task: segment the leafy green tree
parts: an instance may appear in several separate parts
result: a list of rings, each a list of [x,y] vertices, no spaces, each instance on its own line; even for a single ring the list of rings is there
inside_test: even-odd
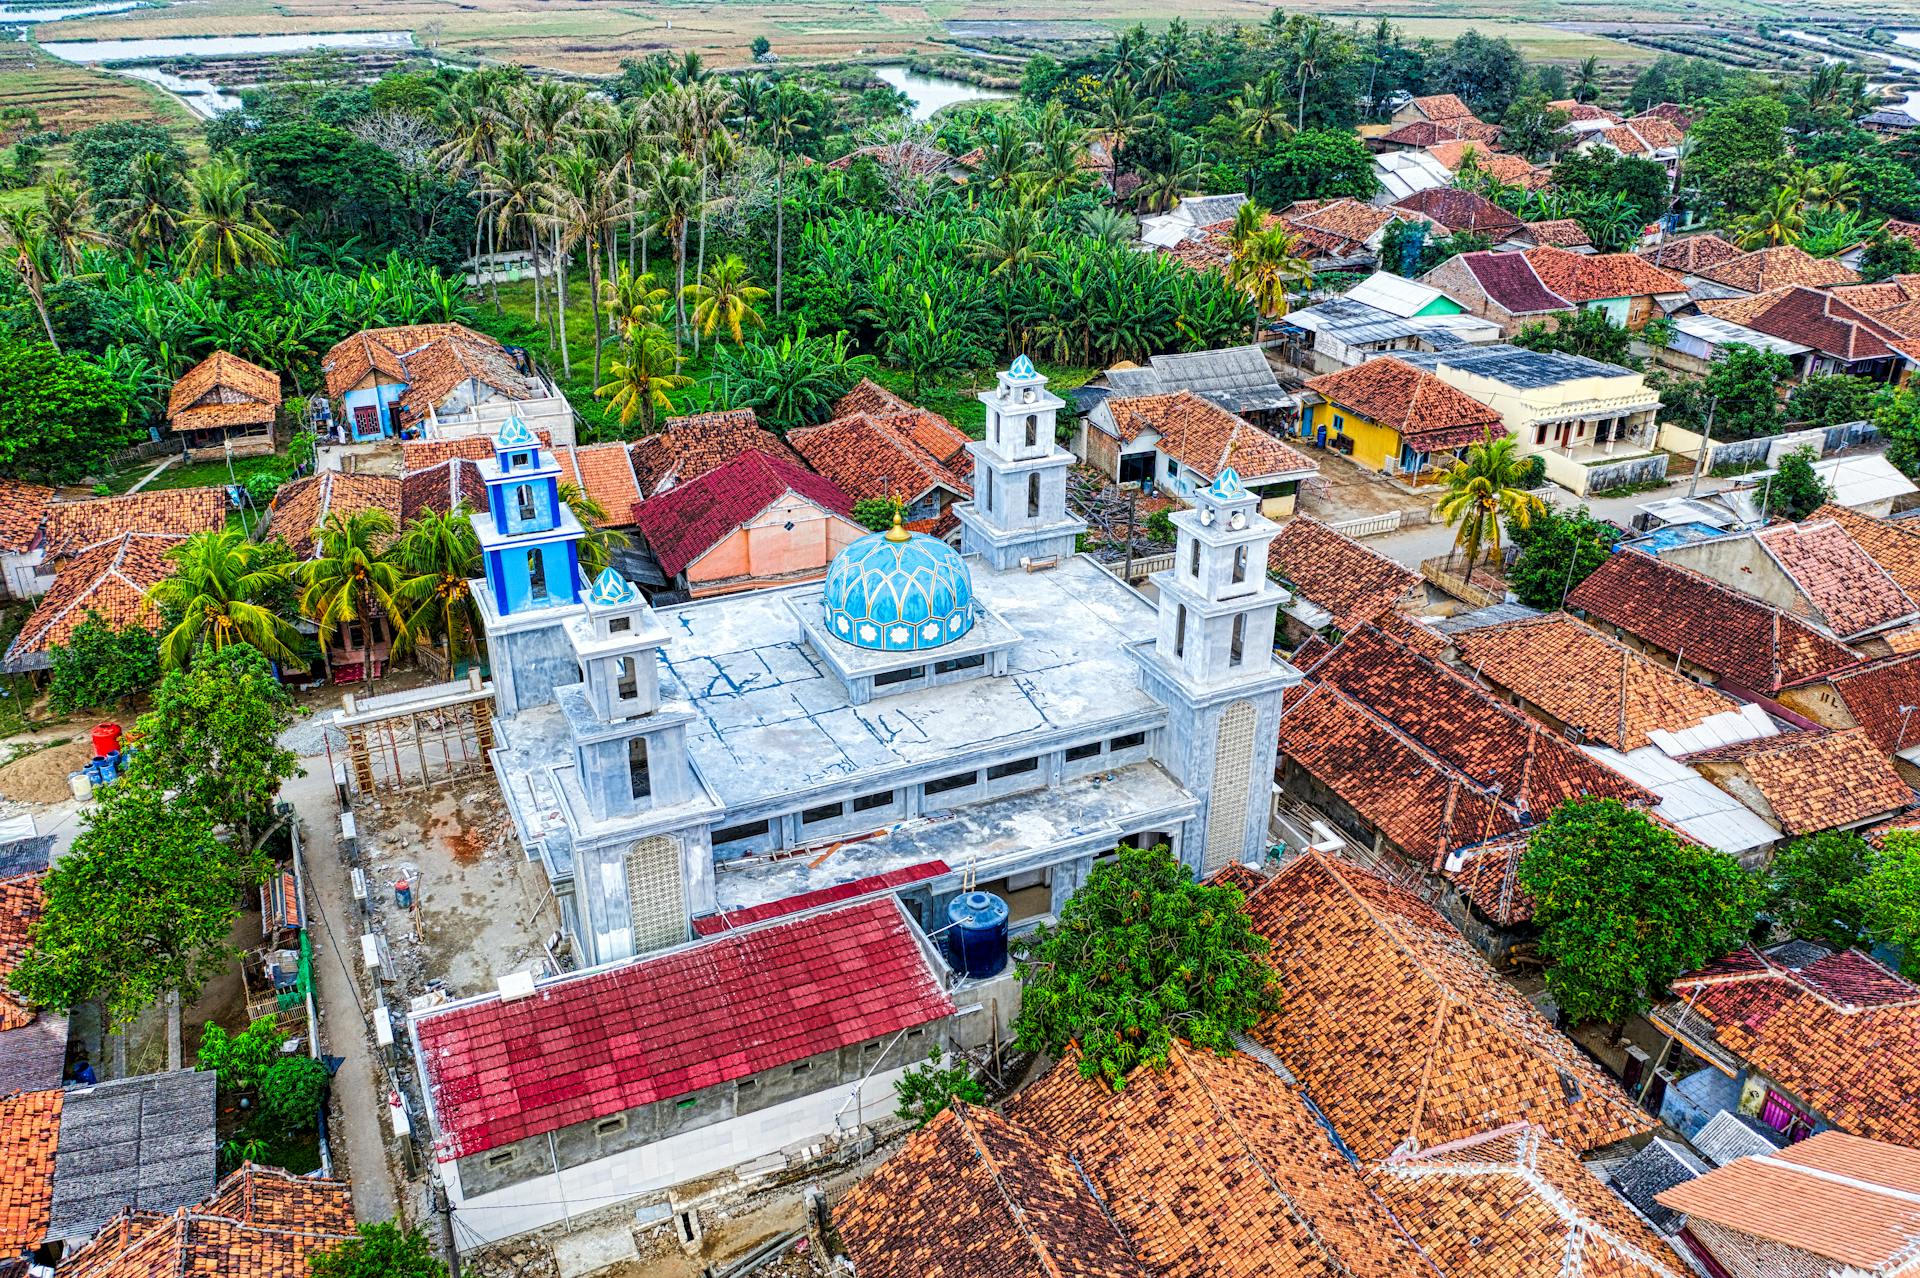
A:
[[[1547,93],[1534,90],[1513,99],[1502,119],[1501,143],[1505,150],[1537,161],[1553,157],[1570,145],[1573,139],[1564,130],[1571,117],[1566,110],[1550,106]]]
[[[254,1020],[239,1034],[232,1034],[216,1023],[206,1024],[196,1059],[200,1068],[215,1073],[220,1087],[229,1091],[251,1091],[259,1087],[281,1055],[280,1049],[286,1038],[273,1017],[262,1017]]]
[[[109,201],[126,198],[133,194],[132,180],[136,163],[143,155],[156,154],[175,170],[186,167],[187,155],[180,143],[170,131],[157,125],[141,121],[115,120],[88,128],[74,138],[70,157],[88,185],[95,207],[101,207]]]
[[[1786,418],[1789,423],[1826,427],[1869,419],[1879,386],[1865,378],[1841,374],[1814,374],[1805,378],[1789,394],[1786,404]]]
[[[369,678],[372,672],[371,649],[374,619],[383,615],[394,620],[403,615],[394,596],[402,581],[402,570],[382,553],[384,542],[395,532],[392,517],[383,510],[373,508],[346,513],[330,512],[320,529],[318,556],[299,565],[295,574],[301,586],[300,611],[316,623],[328,644],[344,629],[358,623],[363,640],[363,662]]]
[[[228,941],[242,890],[258,884],[267,872],[264,857],[235,854],[221,845],[206,814],[192,805],[178,804],[157,786],[130,779],[113,786],[88,814],[70,852],[53,866],[43,884],[45,907],[9,983],[33,1005],[68,1012],[82,1004],[99,1002],[111,1027],[120,1028],[165,995],[189,1001],[206,980],[226,970],[239,954]]]
[[[158,640],[152,630],[135,624],[116,629],[96,611],[91,610],[63,643],[51,649],[50,708],[60,714],[70,714],[86,708],[118,706],[151,689],[160,679]]]
[[[1529,321],[1511,339],[1513,344],[1533,351],[1555,351],[1584,356],[1605,363],[1627,367],[1637,367],[1638,361],[1630,354],[1631,334],[1623,326],[1615,324],[1603,309],[1587,308],[1574,312],[1562,312],[1553,318],[1558,322]]]
[[[922,1128],[956,1099],[969,1104],[980,1104],[986,1101],[985,1091],[963,1060],[949,1067],[943,1064],[944,1054],[939,1045],[935,1043],[925,1064],[907,1069],[896,1082],[897,1116]]]
[[[1534,919],[1547,965],[1547,989],[1559,1008],[1576,1021],[1605,1021],[1617,1026],[1643,1009],[1674,977],[1740,945],[1750,932],[1761,897],[1760,885],[1731,857],[1687,841],[1642,813],[1608,797],[1566,801],[1532,833],[1519,870],[1519,882],[1535,900]]]
[[[750,51],[756,59],[762,58],[771,51],[771,42],[765,35],[756,35],[750,43]]]
[[[1508,521],[1508,540],[1520,549],[1519,557],[1507,575],[1508,585],[1522,604],[1548,612],[1561,608],[1567,595],[1605,562],[1621,535],[1618,529],[1592,516],[1584,505],[1571,512],[1545,508],[1525,524]]]
[[[1425,84],[1429,93],[1452,93],[1461,97],[1482,119],[1498,120],[1527,80],[1525,60],[1513,45],[1503,37],[1488,38],[1470,29],[1428,59]]]
[[[136,442],[141,434],[129,422],[130,392],[92,360],[78,354],[62,354],[46,342],[21,343],[0,337],[0,385],[7,389],[0,397],[0,473],[15,476],[43,476],[57,482],[71,482],[104,467],[114,454]]]
[[[358,1226],[358,1236],[334,1247],[311,1253],[308,1260],[310,1278],[448,1278],[447,1267],[424,1236],[416,1229],[403,1229],[390,1220]]]
[[[259,1088],[262,1107],[266,1117],[291,1131],[304,1131],[316,1127],[319,1108],[330,1078],[326,1065],[316,1058],[302,1054],[280,1056],[266,1071]]]
[[[1501,554],[1501,525],[1527,527],[1545,508],[1545,502],[1524,488],[1522,463],[1513,437],[1494,439],[1490,430],[1484,439],[1469,446],[1465,457],[1442,476],[1443,491],[1436,501],[1435,510],[1446,523],[1455,527],[1454,547],[1465,554],[1468,584],[1483,547],[1489,549],[1491,558]]]
[[[1664,102],[1689,105],[1720,96],[1727,76],[1726,68],[1718,62],[1663,53],[1637,76],[1628,94],[1627,105],[1630,111],[1639,112]]]
[[[1832,489],[1820,479],[1813,465],[1818,455],[1812,447],[1795,448],[1781,458],[1770,481],[1766,484],[1766,505],[1768,514],[1796,521],[1806,518],[1833,497]]]
[[[833,403],[879,367],[872,356],[852,353],[850,336],[842,330],[831,337],[810,334],[804,318],[779,342],[716,349],[712,362],[712,374],[720,400],[730,407],[753,407],[763,424],[780,431],[825,420]]]
[[[1276,980],[1264,957],[1270,943],[1253,929],[1242,892],[1232,885],[1195,882],[1191,870],[1175,859],[1165,845],[1141,850],[1122,845],[1114,861],[1095,867],[1084,886],[1066,903],[1057,926],[1040,926],[1022,942],[1016,967],[1025,987],[1016,1033],[1019,1048],[1059,1053],[1076,1041],[1081,1048],[1081,1073],[1118,1089],[1141,1063],[1164,1069],[1175,1036],[1201,1048],[1221,1052],[1277,1003]]]
[[[1920,477],[1920,396],[1910,387],[1886,387],[1876,393],[1870,418],[1888,443],[1886,459],[1910,478]]]
[[[856,500],[852,508],[853,520],[872,531],[884,531],[892,526],[897,505],[893,499],[881,497],[869,497]]]
[[[226,831],[236,848],[245,854],[270,826],[272,808],[283,781],[300,773],[297,756],[282,746],[278,737],[294,719],[293,703],[264,656],[249,646],[238,644],[202,651],[189,669],[169,671],[153,695],[152,709],[138,720],[134,735],[138,747],[129,764],[129,777],[173,792],[177,807],[197,809]]]
[[[1253,198],[1271,207],[1282,207],[1295,200],[1349,198],[1366,202],[1379,190],[1370,155],[1362,141],[1350,131],[1306,129],[1275,142],[1270,151],[1253,165]]]
[[[1709,202],[1718,202],[1729,219],[1748,214],[1762,205],[1778,184],[1779,166],[1786,160],[1787,107],[1774,97],[1750,96],[1726,101],[1710,109],[1690,130],[1691,153],[1686,164],[1687,180],[1707,191]]]
[[[1799,837],[1777,851],[1767,871],[1767,905],[1782,927],[1794,936],[1852,947],[1860,938],[1865,912],[1851,889],[1869,870],[1874,851],[1855,832],[1835,830]]]
[[[1713,438],[1725,441],[1743,440],[1780,434],[1786,422],[1777,388],[1791,376],[1791,363],[1784,355],[1737,344],[1724,347],[1701,383],[1701,392],[1714,403]]]
[[[1569,154],[1556,163],[1553,170],[1553,190],[1567,197],[1587,197],[1573,210],[1577,217],[1582,207],[1619,197],[1632,207],[1633,218],[1638,225],[1650,222],[1666,211],[1671,199],[1671,181],[1664,167],[1656,162],[1632,157],[1623,157],[1612,151],[1596,148]]]
[[[1863,933],[1878,943],[1900,948],[1902,973],[1911,978],[1920,979],[1920,839],[1910,832],[1896,831],[1884,835],[1882,847],[1867,872],[1850,887],[1846,894],[1862,917]]]
[[[1876,282],[1885,280],[1895,275],[1920,272],[1920,244],[1903,236],[1896,236],[1882,228],[1871,235],[1862,254],[1858,270],[1864,282]]]

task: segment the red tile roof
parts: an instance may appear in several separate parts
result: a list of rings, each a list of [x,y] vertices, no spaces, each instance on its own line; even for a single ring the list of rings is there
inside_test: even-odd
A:
[[[1273,944],[1268,956],[1282,982],[1282,1007],[1255,1028],[1253,1036],[1289,1068],[1351,1149],[1362,1159],[1385,1158],[1408,1141],[1421,1148],[1461,1139],[1513,1122],[1527,1121],[1579,1152],[1652,1130],[1657,1125],[1608,1075],[1501,978],[1439,912],[1414,896],[1336,857],[1309,851],[1296,858],[1248,898],[1254,925]]]
[[[1482,251],[1461,255],[1455,260],[1467,270],[1492,302],[1511,314],[1526,315],[1572,310],[1573,303],[1547,287],[1525,254]]]
[[[659,1100],[669,1099],[949,1016],[955,1010],[930,968],[897,901],[882,899],[719,936],[659,955],[546,983],[533,996],[509,1002],[493,996],[419,1017],[414,1029],[430,1085],[443,1162]]]
[[[283,397],[278,375],[223,350],[213,353],[182,375],[170,390],[167,414],[172,431],[274,422]]]
[[[1535,166],[1523,157],[1490,149],[1487,144],[1471,139],[1438,142],[1426,148],[1429,155],[1451,172],[1459,172],[1470,160],[1479,171],[1506,185],[1520,185],[1533,173]]]
[[[349,1188],[345,1181],[293,1175],[279,1169],[247,1164],[227,1177],[205,1203],[164,1214],[130,1209],[110,1220],[97,1236],[62,1260],[62,1278],[156,1278],[159,1274],[192,1278],[306,1278],[311,1256],[356,1235]]]
[[[1906,1146],[1920,1146],[1920,1110],[1913,1098],[1920,1095],[1920,989],[1856,950],[1824,957],[1797,968],[1748,947],[1669,983],[1676,1000],[1662,1015],[1681,1029],[1683,1041],[1717,1043],[1845,1131]]]
[[[1856,272],[1834,260],[1816,258],[1796,246],[1782,245],[1743,253],[1720,262],[1695,266],[1692,273],[1702,278],[1754,294],[1783,287],[1796,286],[1817,288],[1858,282],[1860,278]]]
[[[695,918],[692,923],[696,935],[704,937],[837,903],[897,890],[951,872],[946,862],[936,859],[919,865],[863,877],[829,887],[805,892],[773,902]]]
[[[1396,605],[1420,585],[1421,576],[1315,520],[1297,515],[1288,520],[1269,547],[1269,570],[1290,586],[1297,595],[1333,615],[1333,627],[1345,633]]]
[[[1601,131],[1600,136],[1609,147],[1624,156],[1648,159],[1662,151],[1675,152],[1685,140],[1685,133],[1670,122],[1656,116],[1652,117],[1637,117]]]
[[[1782,524],[1755,532],[1755,540],[1798,587],[1834,634],[1844,640],[1913,616],[1916,604],[1898,584],[1838,522],[1809,520],[1799,524]]]
[[[1499,413],[1432,374],[1391,356],[1380,356],[1343,370],[1307,380],[1306,387],[1336,406],[1400,434],[1404,442],[1424,453],[1442,452],[1485,438],[1489,432],[1497,439],[1509,434]]]
[[[57,567],[60,561],[85,549],[130,533],[165,534],[182,538],[202,530],[216,530],[224,526],[228,510],[226,491],[215,486],[151,491],[71,502],[54,502],[47,510],[45,561]]]
[[[1653,265],[1631,253],[1579,254],[1548,245],[1527,250],[1524,255],[1546,287],[1552,292],[1572,302],[1582,304],[1605,299],[1683,293],[1687,290],[1681,276]]]
[[[10,669],[43,669],[51,649],[65,644],[90,613],[97,612],[110,625],[118,629],[135,624],[158,630],[160,618],[145,600],[146,592],[174,572],[175,564],[167,555],[182,539],[165,535],[128,533],[92,547],[64,564],[46,594],[41,598],[7,651],[6,662]]]
[[[271,531],[285,540],[297,559],[305,559],[316,548],[318,534],[330,513],[346,516],[369,509],[384,509],[398,527],[404,517],[404,480],[390,476],[327,470],[286,484],[277,492],[268,510]]]
[[[1414,97],[1410,102],[1426,120],[1437,121],[1477,120],[1476,116],[1460,97],[1453,93]]]
[[[667,418],[663,432],[641,438],[632,445],[632,458],[643,500],[677,483],[693,480],[752,448],[791,461],[799,458],[782,438],[760,427],[754,410],[747,408]]]
[[[1662,651],[1679,655],[1684,661],[1710,671],[1735,688],[1770,695],[1789,684],[1805,681],[1852,665],[1857,658],[1845,646],[1796,619],[1745,594],[1692,571],[1635,551],[1623,550],[1616,552],[1568,596],[1567,606],[1617,628]]]
[[[477,463],[457,455],[423,469],[409,471],[401,481],[400,520],[406,525],[424,512],[447,513],[464,504],[472,513],[487,509],[486,486]]]
[[[12,1257],[35,1249],[44,1241],[50,1218],[56,1147],[63,1093],[57,1090],[18,1093],[0,1098],[0,1257]]]
[[[1074,1160],[1056,1143],[979,1107],[955,1101],[874,1173],[849,1191],[835,1211],[835,1224],[862,1278],[1150,1278],[1155,1272],[1140,1263]]]
[[[921,425],[897,414],[883,419],[861,414],[790,432],[787,440],[815,470],[835,483],[854,500],[891,497],[910,504],[936,489],[944,489],[962,499],[972,497],[971,468],[947,462],[926,446]]]
[[[1836,359],[1849,362],[1888,358],[1897,353],[1893,345],[1901,340],[1900,332],[1827,292],[1805,286],[1790,286],[1743,298],[1700,302],[1702,312],[1764,333],[1813,348]]]
[[[637,527],[668,577],[676,576],[791,490],[828,513],[851,519],[852,499],[832,481],[770,455],[752,449],[709,473],[638,504],[634,512]]]
[[[28,551],[39,538],[50,505],[56,493],[56,489],[0,477],[0,552],[22,553]]]
[[[1233,413],[1186,389],[1170,393],[1109,399],[1107,403],[1124,440],[1135,439],[1143,429],[1152,428],[1160,435],[1154,447],[1181,465],[1211,481],[1229,464],[1249,482],[1273,475],[1317,472],[1317,465],[1302,454]]]
[[[1373,1168],[1369,1181],[1448,1278],[1680,1278],[1692,1271],[1619,1196],[1537,1126],[1518,1124],[1432,1148],[1396,1155]]]
[[[1877,519],[1846,507],[1828,504],[1813,512],[1807,522],[1830,521],[1838,525],[1911,597],[1920,600],[1920,529],[1907,522]]]
[[[1686,756],[1694,765],[1737,764],[1771,809],[1781,829],[1792,836],[1853,825],[1900,811],[1913,803],[1915,797],[1887,757],[1865,732],[1857,728],[1832,733],[1810,732],[1783,734]],[[1718,782],[1709,766],[1707,774]]]
[[[1920,1251],[1920,1151],[1830,1129],[1764,1157],[1743,1157],[1657,1194],[1659,1204],[1696,1219],[1850,1267],[1849,1272],[1889,1274]]]
[[[1531,221],[1524,223],[1523,230],[1515,236],[1538,244],[1570,248],[1591,246],[1590,236],[1578,221],[1568,218]]]
[[[608,515],[602,526],[616,528],[633,526],[635,505],[641,498],[636,474],[628,448],[625,444],[609,442],[582,446],[561,446],[551,449],[561,468],[560,482],[573,484],[602,508]]]
[[[328,394],[337,397],[360,385],[370,372],[376,371],[398,382],[408,383],[412,381],[403,358],[438,343],[452,341],[467,345],[501,347],[493,338],[460,324],[424,324],[363,330],[333,346],[322,359],[322,367]]]
[[[32,930],[43,912],[42,875],[33,874],[0,881],[0,1033],[25,1027],[35,1019],[34,1011],[6,983],[26,951]]]
[[[1656,266],[1686,274],[1699,274],[1702,270],[1716,266],[1742,256],[1743,251],[1735,245],[1713,234],[1707,233],[1671,239],[1653,247],[1638,250],[1636,254]]]
[[[1655,118],[1662,119],[1683,131],[1689,130],[1696,115],[1692,110],[1671,102],[1663,102],[1649,107],[1634,119]]]
[[[1458,188],[1436,187],[1414,193],[1391,206],[1424,215],[1451,231],[1473,231],[1501,236],[1518,229],[1522,224],[1519,218],[1477,193]]]
[[[1920,745],[1920,722],[1913,721],[1920,712],[1902,708],[1920,706],[1920,652],[1912,652],[1861,665],[1832,676],[1831,684],[1853,719],[1882,753],[1891,755]]]

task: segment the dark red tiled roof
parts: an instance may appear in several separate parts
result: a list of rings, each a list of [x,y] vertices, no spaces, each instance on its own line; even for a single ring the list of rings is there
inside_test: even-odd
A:
[[[529,997],[507,1002],[496,996],[423,1016],[414,1027],[433,1098],[443,1162],[518,1140],[696,1091],[949,1016],[954,1012],[897,901],[882,899],[706,940],[650,958],[551,982]]]
[[[852,498],[834,482],[755,448],[711,471],[639,503],[632,512],[639,530],[669,578],[678,574],[791,490],[826,511],[851,518]]]
[[[1334,615],[1332,624],[1344,633],[1375,617],[1411,593],[1422,582],[1419,575],[1320,522],[1298,515],[1288,520],[1269,548],[1269,570],[1284,579],[1301,598]]]
[[[801,893],[775,902],[700,917],[693,920],[694,931],[700,936],[708,936],[836,903],[894,890],[948,873],[950,869],[946,862],[936,859],[920,865],[862,877],[845,883]]]
[[[1813,520],[1797,524],[1784,523],[1755,532],[1755,539],[1799,589],[1833,633],[1844,640],[1913,616],[1916,605],[1903,589],[1837,521]]]
[[[1422,214],[1452,231],[1468,231],[1501,235],[1517,230],[1523,225],[1519,218],[1475,192],[1452,187],[1436,187],[1414,193],[1392,206]]]
[[[1616,627],[1665,652],[1674,653],[1742,689],[1770,695],[1789,684],[1816,678],[1855,664],[1855,655],[1842,644],[1756,599],[1692,571],[1635,551],[1617,551],[1569,595],[1566,606]]]
[[[1920,653],[1907,653],[1860,666],[1832,677],[1831,683],[1855,721],[1881,752],[1891,755],[1920,744],[1920,711],[1902,712],[1905,707],[1920,706]]]
[[[1511,314],[1531,314],[1571,310],[1574,303],[1546,286],[1525,254],[1484,251],[1462,255],[1458,260],[1473,276],[1490,300]]]

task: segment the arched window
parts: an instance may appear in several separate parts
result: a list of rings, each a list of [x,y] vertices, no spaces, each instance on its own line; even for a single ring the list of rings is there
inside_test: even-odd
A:
[[[529,552],[527,559],[528,565],[530,598],[536,602],[544,602],[548,597],[548,588],[543,548],[535,548]]]
[[[1236,549],[1233,562],[1231,581],[1236,584],[1243,583],[1246,579],[1248,562],[1248,549],[1245,545]]]
[[[1030,518],[1037,518],[1040,513],[1040,476],[1035,473],[1029,475],[1028,486],[1028,514]]]
[[[1177,658],[1184,655],[1184,643],[1187,626],[1187,610],[1184,604],[1177,605],[1176,620],[1176,630],[1174,638],[1174,653]]]
[[[1029,414],[1026,419],[1025,428],[1025,445],[1030,448],[1037,446],[1037,415]]]
[[[515,489],[516,515],[521,522],[532,522],[537,516],[536,502],[533,484],[522,484]]]
[[[1231,630],[1229,662],[1232,667],[1241,666],[1243,659],[1246,614],[1242,613],[1234,617]]]

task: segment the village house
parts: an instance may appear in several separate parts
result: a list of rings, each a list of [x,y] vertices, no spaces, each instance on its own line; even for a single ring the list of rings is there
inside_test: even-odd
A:
[[[1390,207],[1418,215],[1442,228],[1449,234],[1471,233],[1486,235],[1497,241],[1507,238],[1522,225],[1519,218],[1475,192],[1450,186],[1438,186],[1415,192],[1392,203]]]
[[[761,427],[753,409],[745,408],[666,418],[662,430],[643,436],[631,446],[630,455],[642,500],[703,475],[751,449],[801,465],[803,459],[779,436]],[[551,439],[542,437],[543,447],[552,443]]]
[[[1452,141],[1471,141],[1490,146],[1497,142],[1502,131],[1500,126],[1485,124],[1469,112],[1439,122],[1419,116],[1417,109],[1402,108],[1402,113],[1410,116],[1388,131],[1368,139],[1369,149],[1379,152],[1424,150],[1437,144]]]
[[[1685,1218],[1675,1242],[1710,1272],[1733,1278],[1771,1278],[1775,1275],[1835,1275],[1839,1278],[1893,1278],[1912,1269],[1911,1259],[1920,1252],[1920,1151],[1829,1130],[1765,1155],[1744,1157],[1674,1185],[1657,1196],[1658,1205]]]
[[[1747,295],[1759,294],[1785,288],[1822,289],[1859,282],[1858,274],[1835,260],[1815,257],[1795,245],[1780,245],[1742,253],[1718,262],[1697,264],[1689,274]]]
[[[1390,151],[1374,155],[1371,165],[1378,189],[1372,199],[1372,203],[1393,210],[1410,197],[1426,191],[1450,188],[1454,179],[1453,172],[1423,148],[1415,150]],[[1436,238],[1443,237],[1436,231]]]
[[[1522,156],[1495,150],[1483,143],[1471,140],[1438,141],[1426,149],[1427,153],[1458,179],[1465,173],[1479,173],[1505,186],[1529,187],[1535,182],[1536,167]]]
[[[225,351],[216,351],[182,375],[170,390],[167,412],[168,423],[191,459],[272,454],[275,447],[275,423],[283,399],[278,375]]]
[[[1436,125],[1457,127],[1463,124],[1479,123],[1478,118],[1462,99],[1453,93],[1412,97],[1394,110],[1389,123],[1399,126],[1422,122]]]
[[[1138,483],[1149,490],[1187,498],[1210,485],[1228,468],[1234,469],[1245,489],[1259,497],[1261,513],[1276,520],[1292,514],[1299,484],[1319,473],[1316,464],[1277,438],[1189,390],[1169,393],[1107,398],[1082,418],[1074,450],[1090,465],[1118,484]]]
[[[1582,152],[1604,150],[1624,158],[1648,161],[1660,164],[1666,171],[1670,180],[1678,175],[1686,132],[1671,120],[1658,115],[1641,115],[1582,133],[1574,149]]]
[[[563,445],[575,442],[572,408],[555,385],[534,367],[526,351],[508,348],[486,335],[460,324],[427,324],[364,330],[330,348],[322,362],[326,394],[338,403],[338,430],[349,443],[393,437],[438,438],[493,434],[509,416],[519,416]]]
[[[635,507],[641,496],[638,477],[628,445],[614,442],[575,446],[554,445],[550,432],[535,432],[543,446],[549,447],[561,470],[559,483],[571,486],[605,512],[605,518],[597,521],[599,527],[630,528],[635,524]],[[410,477],[456,459],[474,466],[492,456],[492,441],[483,435],[405,442],[402,447],[404,476]],[[405,516],[409,521],[417,510],[410,507]],[[478,494],[484,499],[484,484]]]
[[[1803,366],[1813,347],[1746,327],[1713,314],[1698,312],[1670,316],[1671,333],[1664,345],[1647,344],[1651,357],[1662,367],[1701,378],[1708,375],[1717,361],[1723,358],[1735,347],[1743,346],[1784,356],[1796,367]]]
[[[1303,433],[1318,446],[1342,453],[1367,470],[1404,475],[1417,482],[1424,473],[1449,467],[1473,443],[1509,435],[1498,412],[1430,373],[1391,356],[1382,356],[1342,371],[1315,378],[1306,383],[1312,405],[1303,410]]]
[[[1436,288],[1380,270],[1340,295],[1288,313],[1279,330],[1286,343],[1280,348],[1288,361],[1309,375],[1332,373],[1357,365],[1377,355],[1402,350],[1438,350],[1464,343],[1490,343],[1500,338],[1498,325],[1466,313],[1463,306]]]
[[[1881,821],[1913,804],[1914,794],[1873,738],[1859,728],[1831,731],[1794,732],[1703,750],[1685,757],[1685,761],[1704,777],[1740,801],[1789,838],[1830,830],[1863,828]]]
[[[48,511],[56,496],[55,488],[0,477],[0,588],[9,599],[22,600],[34,597],[46,590],[39,568],[43,551],[43,538]]]
[[[262,535],[282,537],[298,562],[317,558],[322,552],[321,533],[330,515],[349,517],[361,511],[378,510],[386,514],[397,531],[406,523],[404,480],[392,476],[325,470],[282,486],[270,506]],[[394,620],[375,604],[368,615],[337,624],[325,644],[323,655],[327,676],[338,683],[377,679],[389,669],[396,634]],[[298,618],[296,623],[303,633],[318,636],[319,628],[311,618]]]
[[[1698,277],[1703,270],[1722,265],[1744,254],[1739,247],[1711,233],[1703,233],[1666,239],[1655,245],[1635,251],[1637,255],[1657,267],[1689,277]]]
[[[43,881],[50,864],[54,836],[37,834],[0,843],[0,1097],[22,1092],[58,1091],[65,1076],[69,1018],[50,1010],[34,1008],[6,985],[6,979],[15,969],[28,948],[32,930],[44,911]],[[0,1258],[15,1254],[0,1243]]]
[[[1401,354],[1405,362],[1426,371],[1497,412],[1517,442],[1518,453],[1543,457],[1547,478],[1581,497],[1615,486],[1664,478],[1668,455],[1653,450],[1660,399],[1641,373],[1563,352],[1534,352],[1505,343]]]
[[[1662,1119],[1690,1139],[1723,1110],[1751,1116],[1792,1144],[1828,1128],[1909,1147],[1920,1145],[1920,1111],[1911,1102],[1920,1092],[1920,988],[1858,950],[1835,951],[1798,939],[1763,949],[1745,947],[1668,983],[1674,998],[1651,1011],[1653,1025],[1705,1065],[1666,1086],[1659,1100]]]
[[[1201,235],[1204,229],[1232,221],[1241,205],[1247,202],[1247,195],[1238,192],[1229,194],[1190,196],[1180,199],[1168,213],[1143,218],[1140,222],[1140,238],[1143,243],[1153,248],[1167,249]]]
[[[1920,360],[1920,343],[1825,291],[1810,286],[1783,286],[1748,297],[1703,300],[1697,304],[1702,313],[1804,347],[1803,352],[1793,358],[1791,381],[1819,374],[1843,374],[1880,382],[1905,381],[1914,360]]]
[[[852,499],[831,481],[784,460],[751,450],[710,472],[637,505],[637,527],[663,578],[679,593],[692,598],[820,579],[838,553],[869,531],[852,519]]]
[[[1287,521],[1268,551],[1268,573],[1286,587],[1291,597],[1282,607],[1282,623],[1289,647],[1298,648],[1309,636],[1347,633],[1387,612],[1413,603],[1422,585],[1419,575],[1310,517],[1297,515]]]
[[[230,506],[223,487],[199,487],[145,491],[118,496],[54,502],[47,507],[39,574],[49,579],[74,557],[100,543],[130,533],[161,534],[184,538],[198,532],[224,528]]]
[[[1521,250],[1538,247],[1554,247],[1580,254],[1593,254],[1596,250],[1587,232],[1578,221],[1570,218],[1559,218],[1525,222],[1498,247],[1511,250]]]
[[[152,630],[161,627],[158,613],[146,600],[147,592],[174,572],[176,565],[169,555],[184,539],[163,533],[129,532],[94,545],[66,562],[8,647],[1,669],[10,674],[51,669],[53,648],[65,645],[90,614],[98,614],[104,623],[117,630],[136,625]]]
[[[1262,347],[1248,345],[1203,352],[1163,354],[1150,357],[1147,367],[1122,362],[1072,392],[1082,415],[1104,399],[1168,394],[1185,389],[1253,424],[1269,429],[1280,429],[1296,424],[1300,398],[1283,384]],[[1076,437],[1076,454],[1084,452],[1084,441]]]
[[[1427,273],[1420,281],[1447,293],[1473,313],[1499,322],[1504,336],[1511,336],[1527,323],[1544,319],[1552,328],[1569,311],[1602,310],[1613,324],[1636,332],[1686,300],[1686,286],[1680,276],[1653,266],[1632,254],[1582,254],[1549,245],[1520,252],[1479,252],[1454,256]]]
[[[790,431],[786,439],[812,469],[847,494],[850,500],[886,500],[900,503],[909,529],[953,541],[959,533],[953,507],[974,497],[967,437],[942,419],[895,414],[880,418],[857,412],[822,424]]]

